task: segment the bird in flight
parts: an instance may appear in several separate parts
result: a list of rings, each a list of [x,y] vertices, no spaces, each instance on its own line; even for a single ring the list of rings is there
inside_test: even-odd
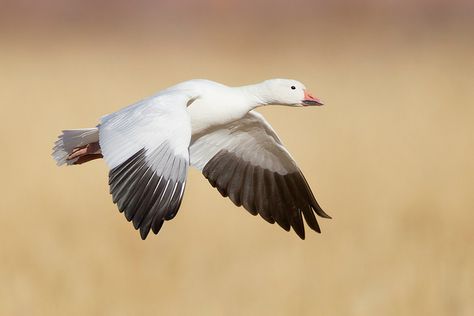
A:
[[[58,165],[77,165],[102,157],[110,169],[109,174],[110,193],[118,208],[140,233],[142,239],[146,239],[151,229],[157,235],[165,221],[173,219],[177,213],[183,197],[189,164],[199,169],[212,185],[225,197],[229,197],[235,205],[242,206],[253,215],[259,215],[269,223],[276,223],[288,232],[292,228],[301,239],[305,238],[304,219],[311,230],[321,233],[315,214],[325,218],[331,218],[320,207],[300,169],[272,128],[262,115],[253,110],[258,107],[267,105],[306,106],[321,106],[322,102],[311,95],[300,81],[285,79],[270,79],[257,84],[235,87],[230,87],[210,80],[196,79],[180,83],[118,111],[102,117],[99,124],[93,128],[64,130],[56,142],[52,154]]]

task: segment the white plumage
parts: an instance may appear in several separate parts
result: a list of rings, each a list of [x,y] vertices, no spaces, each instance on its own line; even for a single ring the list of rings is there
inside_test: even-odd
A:
[[[190,80],[171,87],[123,109],[103,117],[96,128],[63,131],[53,149],[53,156],[58,165],[67,164],[80,164],[90,160],[103,157],[110,169],[109,182],[114,202],[145,239],[151,229],[156,234],[161,228],[164,221],[172,219],[177,213],[184,191],[188,165],[192,165],[201,171],[223,196],[228,196],[238,206],[242,205],[253,215],[259,214],[270,223],[276,222],[287,231],[291,228],[304,240],[303,216],[311,229],[321,232],[314,213],[320,216],[330,218],[319,206],[300,170],[272,128],[261,115],[253,111],[256,107],[272,104],[279,104],[291,106],[322,105],[320,101],[309,94],[299,81],[284,79],[273,79],[254,85],[239,87],[230,87],[207,80]]]

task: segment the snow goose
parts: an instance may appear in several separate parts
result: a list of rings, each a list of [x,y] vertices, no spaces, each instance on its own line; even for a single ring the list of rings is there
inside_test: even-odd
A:
[[[182,199],[189,165],[196,167],[223,196],[228,197],[238,206],[242,206],[253,215],[259,214],[268,222],[277,223],[288,232],[292,228],[302,240],[305,236],[303,218],[312,230],[321,233],[315,214],[330,219],[317,203],[310,188],[301,171],[272,128],[262,116],[253,110],[260,106],[276,104],[291,106],[303,106],[322,105],[321,101],[310,94],[302,83],[295,80],[281,79],[268,80],[257,84],[239,87],[229,87],[212,81],[199,79],[184,82],[164,90],[150,97],[103,117],[95,128],[64,130],[56,142],[52,154],[58,165],[75,165],[103,157],[110,169],[109,176],[110,193],[118,208],[140,233],[142,239],[146,238],[151,229],[157,235],[165,220],[175,218]]]

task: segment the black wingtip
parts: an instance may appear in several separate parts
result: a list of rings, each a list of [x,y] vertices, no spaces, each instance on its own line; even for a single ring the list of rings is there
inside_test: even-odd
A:
[[[150,231],[150,227],[146,228],[146,229],[142,227],[140,227],[140,236],[142,240],[145,240],[147,237]]]
[[[317,215],[318,215],[323,218],[332,219],[332,217],[325,212],[313,197],[312,201],[311,202],[313,208]]]
[[[172,169],[170,174],[178,174],[179,180],[172,177],[164,178],[146,158],[144,148],[139,151],[120,165],[112,169],[109,173],[109,177],[110,189],[114,203],[116,203],[120,212],[124,213],[126,220],[132,223],[134,228],[139,230],[141,239],[144,241],[152,230],[155,235],[159,232],[163,224],[163,218],[172,219],[178,211],[183,194],[185,185],[186,171],[188,167],[188,161],[183,157],[175,156],[166,141],[157,148],[151,152],[151,160],[156,158],[165,163],[164,170]]]
[[[332,217],[325,212],[318,203],[312,194],[312,192],[310,192],[311,196],[311,204],[314,209],[314,210],[316,213],[318,215],[323,218],[331,219]]]
[[[290,222],[291,226],[296,233],[300,238],[304,240],[305,238],[305,230],[304,223],[302,215],[300,211],[299,211],[290,218]]]
[[[319,210],[316,210],[316,213],[321,217],[328,219],[332,219],[332,217],[326,213],[320,208]]]
[[[309,224],[307,220],[307,223],[310,228],[314,231],[320,234],[321,234],[321,230],[319,225],[316,221],[315,225],[313,224],[310,225],[310,222]]]
[[[301,240],[305,240],[305,233],[304,228],[301,232],[301,230],[296,230],[294,229],[295,232]]]
[[[164,220],[156,220],[154,221],[153,222],[151,228],[153,232],[155,235],[158,234],[162,227],[164,222]]]

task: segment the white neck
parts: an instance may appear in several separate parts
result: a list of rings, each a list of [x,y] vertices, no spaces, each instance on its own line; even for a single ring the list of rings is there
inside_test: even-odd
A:
[[[271,94],[265,82],[261,82],[261,83],[250,85],[238,87],[235,89],[239,89],[244,96],[248,99],[251,109],[262,106],[271,104],[275,101],[270,96]]]

